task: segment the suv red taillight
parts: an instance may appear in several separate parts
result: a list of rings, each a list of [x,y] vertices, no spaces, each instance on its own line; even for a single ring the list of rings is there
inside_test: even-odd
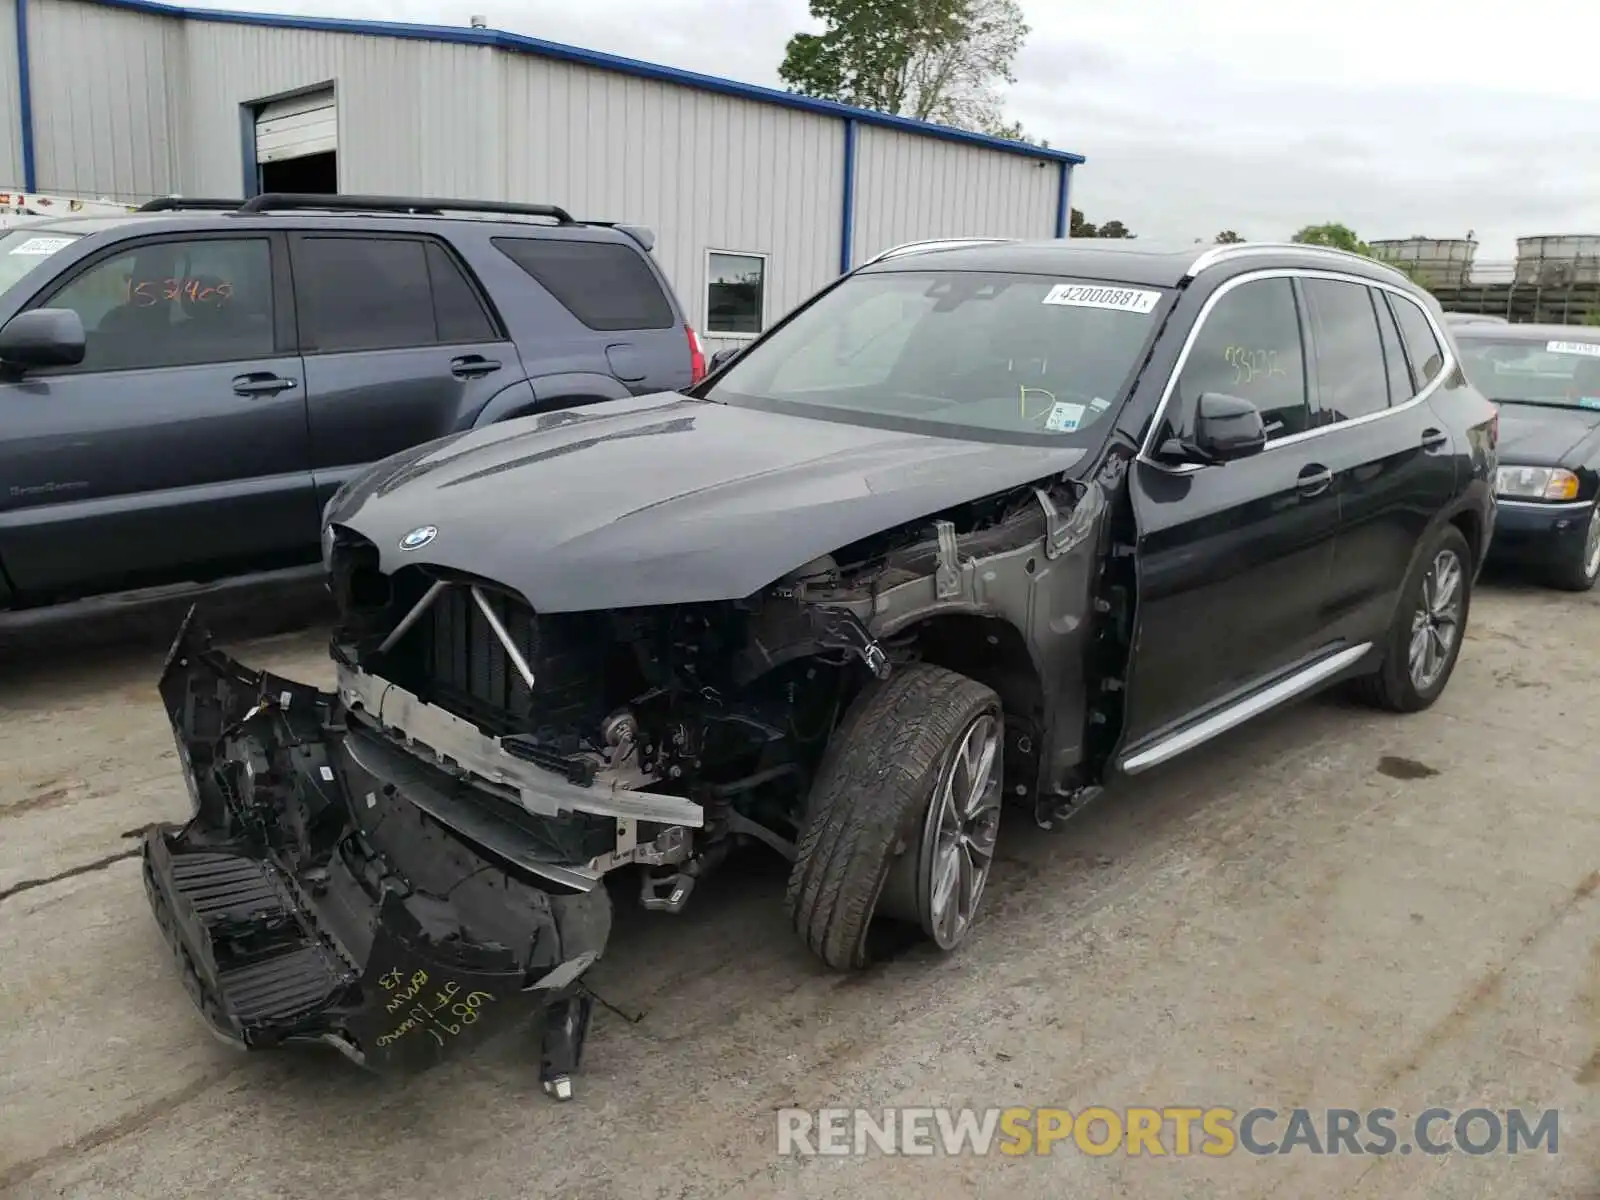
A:
[[[691,385],[699,383],[706,376],[706,359],[702,345],[698,335],[692,326],[685,325],[691,360]]]

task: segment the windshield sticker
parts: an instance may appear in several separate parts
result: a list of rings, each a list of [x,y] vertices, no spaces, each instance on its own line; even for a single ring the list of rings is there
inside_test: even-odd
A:
[[[1110,407],[1110,402],[1100,397],[1093,397],[1090,402],[1090,407],[1097,413],[1103,412]]]
[[[11,255],[45,256],[53,254],[70,245],[73,239],[69,237],[40,237],[29,238],[10,250]]]
[[[1084,405],[1065,402],[1057,402],[1052,407],[1046,419],[1046,430],[1057,433],[1074,432],[1079,428],[1086,410]]]
[[[1600,410],[1600,396],[1586,396],[1578,398],[1577,403],[1582,408],[1594,410]]]
[[[1600,343],[1593,343],[1562,341],[1551,341],[1547,343],[1546,350],[1551,353],[1580,355],[1594,357],[1600,357]]]
[[[1151,312],[1160,298],[1159,291],[1099,286],[1058,284],[1051,288],[1042,300],[1043,304],[1093,308],[1147,314]]]

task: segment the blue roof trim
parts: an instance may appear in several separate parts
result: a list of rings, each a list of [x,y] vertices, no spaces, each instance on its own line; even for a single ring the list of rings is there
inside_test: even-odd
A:
[[[1080,155],[796,94],[498,30],[230,11],[183,7],[150,0],[87,0],[100,6],[188,20],[484,46],[577,64],[734,97],[766,103],[1041,160],[1079,165],[1086,160]]]

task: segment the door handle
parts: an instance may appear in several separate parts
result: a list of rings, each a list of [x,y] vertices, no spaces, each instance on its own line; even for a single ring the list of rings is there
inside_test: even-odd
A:
[[[298,386],[298,380],[278,376],[267,373],[253,373],[235,377],[232,381],[232,388],[235,394],[246,397],[264,395],[274,395]]]
[[[1449,441],[1449,436],[1447,432],[1437,428],[1429,427],[1422,432],[1421,439],[1421,445],[1424,450],[1436,450],[1446,445]]]
[[[1331,484],[1333,475],[1330,469],[1320,464],[1309,464],[1302,468],[1297,478],[1296,485],[1297,492],[1303,497],[1313,497],[1321,494],[1327,490]]]
[[[488,359],[478,355],[467,355],[451,359],[451,373],[458,378],[473,378],[485,375],[500,369],[501,363],[497,360]]]

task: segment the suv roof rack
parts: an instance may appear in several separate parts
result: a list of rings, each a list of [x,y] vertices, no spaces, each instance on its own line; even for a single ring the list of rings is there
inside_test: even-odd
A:
[[[1197,256],[1186,272],[1186,278],[1192,279],[1205,270],[1236,257],[1265,253],[1274,254],[1293,252],[1345,262],[1355,261],[1380,268],[1406,282],[1412,282],[1404,273],[1384,261],[1333,247],[1297,242],[1246,242],[1212,246]]]
[[[901,244],[882,251],[861,265],[870,265],[909,254],[928,252],[943,249],[953,249],[967,246],[1004,243],[1015,239],[978,237],[973,238],[929,239]]]
[[[152,199],[138,206],[134,212],[160,212],[194,210],[219,211],[235,211],[245,202],[241,199],[205,198],[191,198],[173,195]]]
[[[495,214],[544,217],[562,225],[579,225],[565,210],[553,205],[536,205],[511,202],[390,196],[281,193],[264,193],[235,206],[234,211],[240,215],[292,210],[344,212],[377,212],[437,216],[450,212]]]

